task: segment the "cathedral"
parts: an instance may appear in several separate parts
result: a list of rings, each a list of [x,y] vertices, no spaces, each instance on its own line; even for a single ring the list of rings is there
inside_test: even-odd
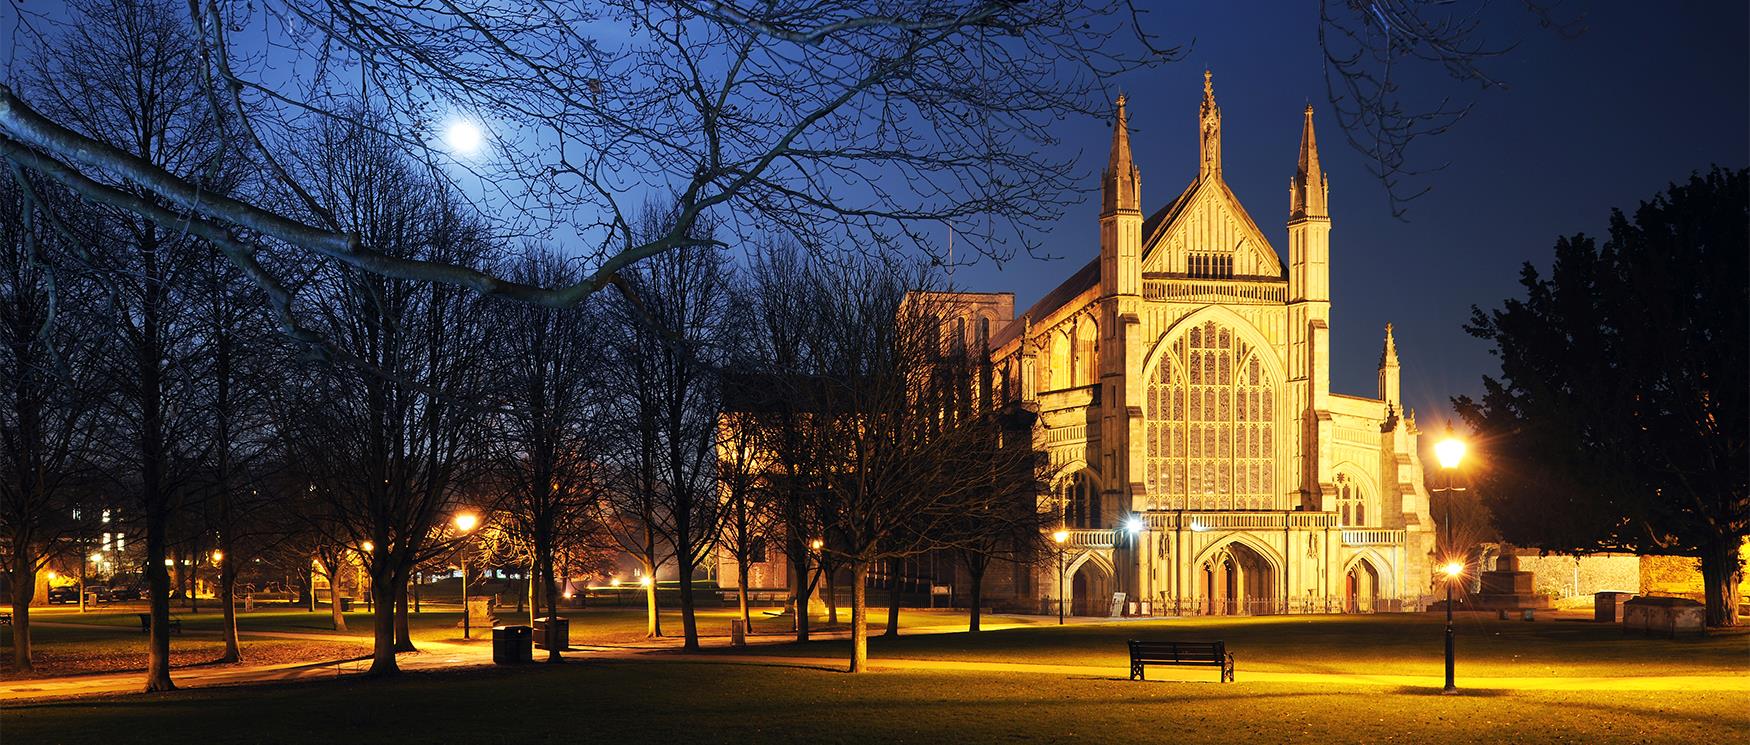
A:
[[[1046,498],[1059,523],[1047,538],[1057,551],[988,589],[986,596],[1047,613],[1159,615],[1369,611],[1408,608],[1429,588],[1434,536],[1418,453],[1416,424],[1400,399],[1400,366],[1390,325],[1386,325],[1373,396],[1346,395],[1329,390],[1331,218],[1310,105],[1305,112],[1288,207],[1286,265],[1223,179],[1222,115],[1207,72],[1198,117],[1198,172],[1185,188],[1159,208],[1144,211],[1141,173],[1133,161],[1125,98],[1119,97],[1108,165],[1103,174],[1098,256],[1018,316],[1010,293],[957,293],[970,348],[985,347],[999,397],[1034,413],[1034,444],[1049,457],[1051,492]]]

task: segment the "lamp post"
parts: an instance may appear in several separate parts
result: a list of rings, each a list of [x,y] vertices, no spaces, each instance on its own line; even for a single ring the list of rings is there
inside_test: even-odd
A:
[[[466,565],[466,553],[465,546],[459,555],[460,561],[461,583],[461,601],[464,618],[463,623],[465,640],[471,638],[471,617],[466,589],[468,576]],[[478,517],[471,513],[463,513],[455,516],[454,525],[465,536],[478,525]]]
[[[1135,600],[1135,596],[1139,595],[1142,588],[1140,569],[1141,565],[1141,558],[1137,551],[1137,546],[1140,533],[1144,528],[1144,524],[1141,519],[1133,515],[1127,519],[1124,526],[1129,539],[1130,555],[1135,562],[1138,569],[1137,582],[1126,601],[1125,615],[1129,615],[1128,610],[1131,603],[1136,602],[1136,607],[1140,609],[1140,601]]]
[[[1065,621],[1065,600],[1064,596],[1065,574],[1065,545],[1069,535],[1068,530],[1060,529],[1053,534],[1053,539],[1058,548],[1059,558],[1059,578],[1058,586],[1059,624],[1063,625]]]
[[[1465,453],[1465,443],[1453,435],[1449,423],[1446,437],[1434,447],[1445,477],[1444,524],[1446,549],[1449,554],[1453,549],[1453,531],[1451,503],[1453,496],[1453,472],[1459,465]],[[1445,683],[1442,693],[1448,695],[1457,693],[1455,682],[1455,648],[1453,618],[1453,585],[1462,574],[1463,564],[1453,561],[1449,555],[1444,571],[1447,576],[1446,589],[1445,666]]]

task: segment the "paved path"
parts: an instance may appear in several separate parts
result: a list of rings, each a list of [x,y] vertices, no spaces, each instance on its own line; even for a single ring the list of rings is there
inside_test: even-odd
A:
[[[1720,691],[1750,692],[1750,675],[1731,676],[1547,677],[1468,677],[1460,680],[1462,689],[1475,690]],[[796,657],[745,652],[680,653],[680,639],[667,638],[630,645],[580,646],[564,654],[569,659],[630,661],[656,664],[677,662],[801,667],[842,670],[848,664],[845,658]],[[238,665],[177,668],[172,674],[179,688],[193,688],[322,679],[364,673],[369,667],[369,656],[344,660],[266,665]],[[17,680],[0,684],[0,704],[26,704],[51,699],[120,695],[139,692],[143,675],[138,672]],[[872,670],[979,672],[1126,679],[1128,672],[1123,665],[1105,666],[879,658],[869,661]],[[1239,682],[1255,682],[1434,689],[1444,684],[1438,676],[1361,675],[1252,671],[1238,670]],[[486,639],[470,642],[420,641],[420,652],[399,655],[398,662],[403,670],[427,670],[491,665],[491,645]],[[1153,681],[1214,682],[1212,669],[1153,667],[1147,673]],[[245,631],[240,636],[359,643],[361,637],[322,633]],[[902,631],[907,634],[959,632],[964,624],[915,626]],[[791,637],[774,635],[749,638],[755,646],[786,644]],[[992,620],[986,630],[1036,625]],[[849,631],[814,633],[818,639],[846,638]],[[712,646],[726,646],[727,639],[712,638]],[[82,626],[49,622],[38,625]]]

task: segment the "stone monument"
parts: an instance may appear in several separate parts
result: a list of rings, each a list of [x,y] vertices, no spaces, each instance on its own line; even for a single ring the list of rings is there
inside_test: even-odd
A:
[[[1510,547],[1503,547],[1494,571],[1485,571],[1480,574],[1480,588],[1473,607],[1480,610],[1514,611],[1551,609],[1550,598],[1534,591],[1534,573],[1519,570],[1517,558]]]

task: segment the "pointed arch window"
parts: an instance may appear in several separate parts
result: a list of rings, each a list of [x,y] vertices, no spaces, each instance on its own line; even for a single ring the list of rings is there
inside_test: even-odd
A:
[[[1254,349],[1229,328],[1208,320],[1174,340],[1148,382],[1146,440],[1147,464],[1145,483],[1152,504],[1158,509],[1276,509],[1275,435],[1276,384]]]
[[[1064,480],[1059,484],[1057,492],[1059,503],[1063,512],[1063,524],[1073,528],[1092,529],[1101,528],[1103,523],[1101,497],[1098,489],[1085,469]]]
[[[1359,482],[1347,475],[1341,473],[1336,476],[1337,498],[1337,510],[1341,526],[1347,527],[1367,527],[1375,525],[1379,518],[1376,510],[1372,508],[1369,497]]]

